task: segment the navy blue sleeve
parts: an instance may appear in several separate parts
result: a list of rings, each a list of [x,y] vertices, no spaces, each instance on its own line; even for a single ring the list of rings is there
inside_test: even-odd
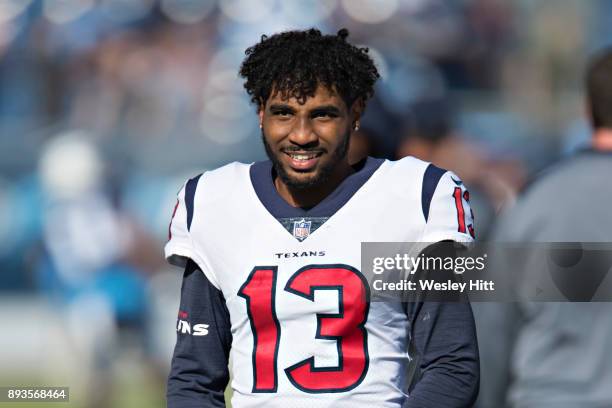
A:
[[[421,293],[419,298],[406,304],[406,310],[411,326],[411,338],[409,346],[409,353],[412,358],[408,375],[409,381],[409,396],[404,407],[413,408],[443,407],[448,408],[468,408],[474,405],[479,390],[479,355],[474,320],[471,307],[467,299],[458,299],[454,302],[446,302],[428,301],[426,293]],[[452,246],[433,244],[424,251],[428,256],[454,256]],[[454,277],[443,274],[438,276],[443,281]]]
[[[167,408],[184,408],[225,407],[224,392],[229,380],[228,358],[232,340],[229,314],[222,293],[209,282],[193,261],[189,260],[185,268],[182,285],[180,306],[177,325],[177,340],[173,355],[167,387]]]

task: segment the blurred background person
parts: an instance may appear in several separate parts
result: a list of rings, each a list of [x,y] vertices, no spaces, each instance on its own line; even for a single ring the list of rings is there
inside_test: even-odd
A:
[[[588,124],[582,116],[581,74],[589,53],[612,43],[611,4],[606,1],[542,0],[538,2],[411,0],[246,1],[242,0],[0,0],[0,328],[0,384],[71,385],[71,406],[164,406],[164,385],[175,337],[180,274],[164,265],[161,248],[168,235],[167,215],[183,179],[234,160],[249,162],[264,159],[258,127],[250,121],[253,111],[235,76],[245,48],[260,34],[314,26],[327,33],[346,26],[359,45],[369,47],[382,75],[375,100],[368,106],[358,143],[353,146],[355,158],[368,154],[391,159],[412,153],[454,171],[481,192],[471,197],[477,216],[477,235],[484,239],[497,214],[528,177],[589,142]]]
[[[142,252],[147,242],[134,242],[135,236],[129,217],[123,215],[113,202],[113,198],[106,179],[102,158],[86,132],[72,131],[56,136],[45,145],[39,164],[42,193],[42,214],[43,218],[42,245],[34,270],[38,290],[45,293],[61,314],[67,317],[63,324],[66,342],[70,343],[71,357],[79,361],[78,371],[65,373],[74,376],[71,382],[77,388],[85,389],[92,406],[108,407],[112,388],[109,368],[113,358],[125,358],[132,351],[146,349],[143,337],[146,326],[146,312],[148,305],[145,276],[137,262],[130,262],[129,253],[136,244]],[[65,369],[75,368],[68,365]]]
[[[476,309],[479,343],[481,352],[483,387],[479,400],[482,407],[564,407],[597,407],[612,406],[612,353],[612,321],[608,318],[612,312],[612,304],[604,301],[589,302],[584,297],[578,302],[557,286],[563,295],[569,296],[567,302],[524,302],[501,304],[489,303],[477,305]],[[612,172],[612,48],[592,57],[586,73],[586,103],[592,130],[590,146],[548,169],[531,183],[513,208],[501,217],[493,238],[499,242],[528,243],[544,242],[589,243],[612,243],[612,219],[609,214],[612,197],[612,184],[607,179]],[[594,279],[597,272],[592,270],[576,270],[575,284],[586,287],[581,281]],[[521,273],[534,275],[539,272],[529,260],[524,271],[516,271],[515,279],[521,280]],[[574,244],[571,251],[567,249],[562,256],[575,256],[575,249],[582,249]],[[604,279],[612,264],[604,264]],[[527,280],[537,285],[539,279],[534,276]],[[582,258],[588,253],[580,251]]]

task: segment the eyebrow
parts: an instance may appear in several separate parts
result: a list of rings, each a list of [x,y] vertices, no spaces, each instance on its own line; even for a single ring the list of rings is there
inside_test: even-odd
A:
[[[310,114],[323,113],[329,113],[333,114],[340,115],[341,111],[336,106],[332,105],[324,105],[322,106],[318,106],[311,110]],[[274,104],[269,107],[270,111],[280,111],[287,110],[291,112],[295,112],[295,110],[290,106],[286,104]]]
[[[288,110],[292,112],[296,111],[290,106],[286,104],[274,104],[269,107],[270,111],[275,111]]]
[[[341,111],[336,106],[332,105],[323,105],[325,106],[321,106],[314,108],[311,112],[311,114],[322,113],[326,113],[331,114],[340,115]]]

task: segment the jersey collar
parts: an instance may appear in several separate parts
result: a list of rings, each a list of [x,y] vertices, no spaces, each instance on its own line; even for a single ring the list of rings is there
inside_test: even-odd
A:
[[[273,175],[273,166],[271,160],[257,162],[250,166],[250,179],[257,196],[266,209],[276,218],[309,217],[330,217],[349,201],[352,197],[365,183],[385,160],[369,157],[354,166],[356,171],[343,180],[336,189],[314,207],[307,209],[291,206],[280,196],[274,184]]]

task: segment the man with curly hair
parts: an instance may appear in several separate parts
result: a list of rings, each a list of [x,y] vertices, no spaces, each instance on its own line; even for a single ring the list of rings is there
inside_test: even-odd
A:
[[[247,91],[257,108],[262,137],[269,160],[252,164],[233,163],[189,179],[179,193],[165,250],[168,260],[185,267],[175,349],[167,391],[168,407],[181,408],[225,406],[224,393],[232,372],[232,406],[237,407],[471,407],[478,391],[479,365],[473,318],[468,303],[372,301],[370,285],[361,270],[361,243],[370,241],[425,242],[455,241],[468,242],[474,238],[468,192],[456,175],[411,157],[393,162],[368,157],[354,164],[346,157],[352,134],[357,128],[379,74],[367,50],[347,43],[348,30],[341,30],[335,35],[323,35],[316,29],[263,36],[260,42],[248,49],[240,70]]]

